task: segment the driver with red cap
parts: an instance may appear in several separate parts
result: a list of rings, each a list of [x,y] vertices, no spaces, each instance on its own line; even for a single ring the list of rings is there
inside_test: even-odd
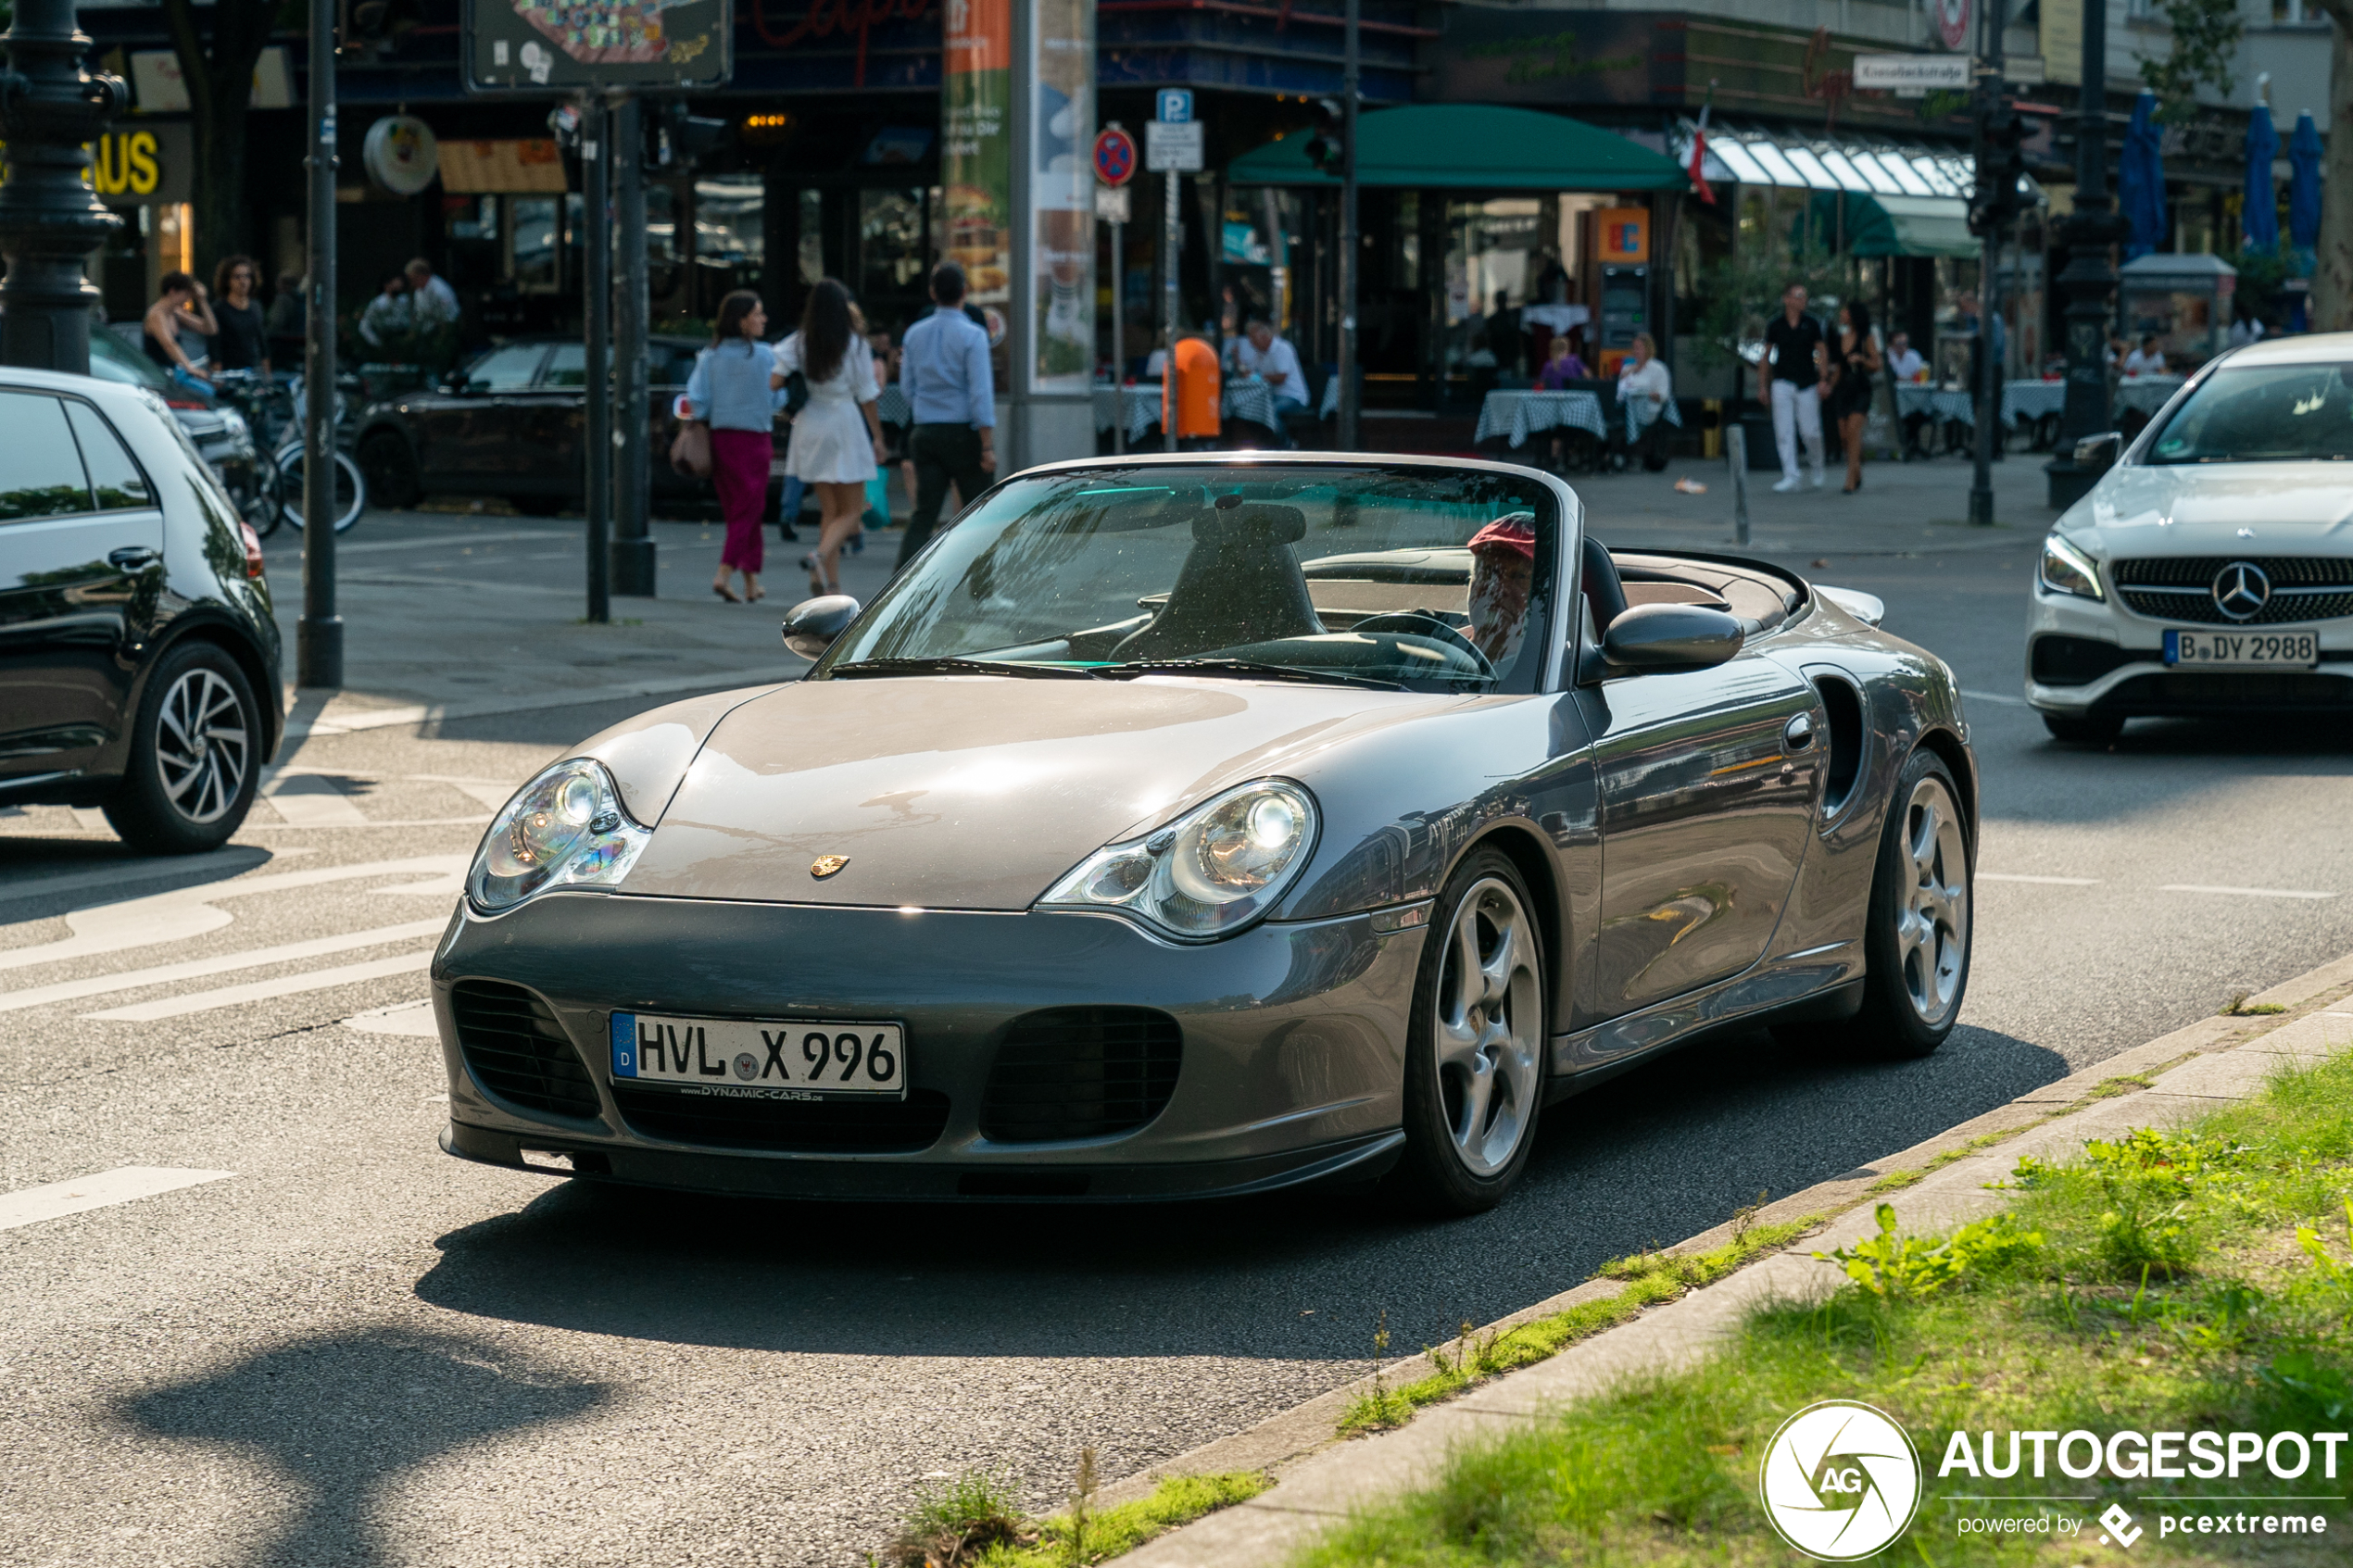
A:
[[[1498,670],[1507,667],[1519,647],[1528,614],[1537,540],[1531,513],[1520,512],[1503,517],[1481,529],[1467,544],[1472,558],[1466,610],[1470,641]]]

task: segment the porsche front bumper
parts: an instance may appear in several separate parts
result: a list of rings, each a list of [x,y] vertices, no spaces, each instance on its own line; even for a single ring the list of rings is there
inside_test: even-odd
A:
[[[1164,944],[1115,916],[899,910],[553,893],[490,920],[461,909],[432,967],[434,1002],[451,1088],[445,1150],[464,1158],[698,1190],[836,1198],[1166,1198],[1233,1194],[1386,1169],[1400,1147],[1402,1061],[1422,927],[1377,932],[1373,914],[1261,926],[1209,945]],[[728,1098],[723,1117],[680,1116],[681,1092],[613,1080],[607,1029],[615,1010],[689,1017],[893,1021],[906,1029],[908,1101],[895,1110]],[[1120,1010],[1175,1020],[1182,1054],[1164,1104],[1141,1125],[1107,1135],[1035,1141],[990,1133],[991,1074],[1017,1022],[1046,1009]],[[495,992],[532,1010],[571,1098],[523,1091],[481,1032],[475,997]],[[1085,1097],[1089,1065],[1073,1062],[1071,1094]]]

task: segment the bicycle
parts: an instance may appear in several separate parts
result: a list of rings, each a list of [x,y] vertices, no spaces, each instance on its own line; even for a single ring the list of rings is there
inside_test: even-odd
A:
[[[295,374],[263,376],[253,370],[222,371],[214,383],[223,399],[237,406],[256,433],[256,487],[264,501],[274,500],[274,507],[265,506],[267,522],[251,519],[258,534],[267,538],[283,521],[300,533],[304,526],[304,442],[296,411],[303,406],[303,378]],[[335,423],[333,530],[339,535],[353,527],[366,504],[366,482],[349,449],[352,438],[349,391],[354,378],[339,377],[334,403]]]

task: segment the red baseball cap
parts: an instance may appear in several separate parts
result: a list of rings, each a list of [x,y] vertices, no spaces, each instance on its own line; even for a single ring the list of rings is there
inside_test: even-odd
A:
[[[1497,520],[1480,530],[1468,543],[1468,548],[1475,553],[1485,551],[1508,551],[1518,554],[1532,564],[1536,548],[1536,536],[1532,525],[1521,516],[1515,515]]]

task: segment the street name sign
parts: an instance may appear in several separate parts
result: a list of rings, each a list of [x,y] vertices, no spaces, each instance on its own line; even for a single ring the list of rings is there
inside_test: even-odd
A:
[[[587,0],[581,4],[560,4],[553,0],[463,0],[461,50],[466,87],[471,94],[552,97],[587,91],[682,92],[724,86],[732,77],[733,0]]]
[[[1967,55],[1857,55],[1854,60],[1854,84],[1858,90],[1902,91],[1944,91],[1966,90],[1973,86],[1975,59]]]

